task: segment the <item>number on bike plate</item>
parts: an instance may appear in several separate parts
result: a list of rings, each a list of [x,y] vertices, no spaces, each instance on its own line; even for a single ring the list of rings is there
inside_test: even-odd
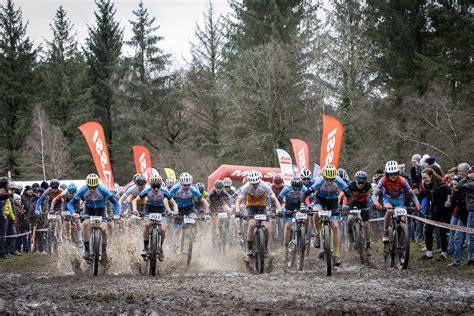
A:
[[[102,222],[102,216],[90,216],[90,221],[94,222],[99,221],[97,222]]]
[[[162,216],[162,214],[158,213],[150,213],[149,216],[150,220],[159,221],[161,220]]]
[[[297,212],[296,215],[297,220],[300,220],[307,219],[307,214],[305,213]]]
[[[226,213],[218,213],[218,218],[223,219],[224,219],[228,218],[228,214]]]
[[[402,208],[395,208],[394,215],[397,216],[403,216],[407,215],[407,213],[406,209]]]
[[[191,218],[187,217],[184,217],[184,223],[187,224],[195,224],[195,220]]]
[[[71,215],[70,212],[66,211],[63,211],[62,214],[62,216],[70,216]]]
[[[254,218],[257,220],[266,220],[267,218],[268,217],[264,214],[258,214],[254,215]]]
[[[57,216],[52,214],[48,214],[47,217],[48,220],[53,220],[57,218]]]
[[[360,215],[361,211],[359,210],[350,210],[350,214],[359,215]]]
[[[330,212],[332,211],[319,211],[318,214],[320,217],[325,217],[323,216],[330,217],[332,213]]]

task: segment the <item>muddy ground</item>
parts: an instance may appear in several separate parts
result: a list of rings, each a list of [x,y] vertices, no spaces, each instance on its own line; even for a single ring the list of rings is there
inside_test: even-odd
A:
[[[343,265],[335,270],[332,277],[325,277],[323,262],[315,258],[315,250],[311,253],[304,272],[284,271],[279,251],[274,252],[273,269],[270,273],[259,275],[251,274],[246,267],[241,249],[236,249],[224,257],[213,254],[206,236],[202,236],[190,269],[185,270],[182,257],[175,255],[168,255],[161,268],[161,275],[154,278],[139,274],[140,233],[128,233],[127,237],[115,238],[110,246],[111,262],[107,274],[92,278],[87,275],[85,263],[81,267],[84,273],[74,273],[70,262],[79,258],[81,251],[71,246],[65,246],[59,256],[55,257],[39,254],[18,257],[0,262],[1,279],[0,288],[0,313],[174,313],[264,313],[287,314],[302,313],[321,314],[331,313],[378,314],[474,314],[474,266],[464,266],[453,268],[447,268],[445,263],[419,261],[421,254],[414,246],[409,269],[404,271],[384,269],[380,249],[374,254],[371,267],[360,265],[353,252],[343,253]]]

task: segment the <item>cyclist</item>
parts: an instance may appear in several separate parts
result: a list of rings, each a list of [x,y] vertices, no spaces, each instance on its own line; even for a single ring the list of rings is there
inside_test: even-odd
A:
[[[294,177],[291,181],[291,185],[286,187],[280,192],[279,196],[279,200],[283,202],[281,213],[285,213],[285,217],[284,220],[285,224],[284,237],[285,243],[285,247],[287,247],[292,235],[291,233],[292,227],[292,223],[293,213],[300,210],[301,203],[304,203],[306,198],[305,193],[307,190],[306,186],[303,185],[303,180],[299,177]]]
[[[58,196],[63,192],[63,190],[59,188],[60,184],[60,183],[57,179],[53,179],[50,183],[50,187],[45,190],[36,203],[35,214],[38,215],[40,214],[40,206],[44,203],[52,203],[53,199]],[[60,209],[60,205],[54,207],[56,208],[50,210],[53,211],[59,211]],[[43,207],[46,209],[50,209],[49,207]]]
[[[162,187],[163,182],[161,176],[157,175],[153,175],[150,179],[150,186],[146,188],[139,194],[138,199],[134,199],[132,202],[132,209],[137,212],[137,203],[139,199],[146,199],[143,227],[144,229],[143,234],[144,248],[142,254],[145,258],[148,252],[150,223],[149,216],[150,213],[159,213],[165,215],[171,213],[170,204],[173,208],[175,215],[179,212],[176,204],[167,190]],[[162,217],[161,228],[162,235],[161,238],[161,251],[158,258],[162,262],[164,258],[163,249],[163,244],[166,234],[166,217]]]
[[[139,175],[140,177],[140,174],[136,173],[138,174],[134,174],[133,179],[133,184],[127,187],[126,186],[125,192],[121,195],[119,200],[118,202],[121,207],[123,212],[127,212],[127,213],[131,212],[130,207],[128,200],[131,191],[135,188],[136,184],[136,180]]]
[[[140,193],[145,189],[146,183],[146,179],[144,175],[138,175],[135,179],[135,185],[130,188],[130,189],[126,191],[124,195],[126,196],[128,195],[129,202],[132,203],[136,199],[138,199],[137,204],[138,202],[138,207],[134,209],[132,209],[134,215],[138,215],[143,218],[144,212],[145,212],[145,208],[146,200],[143,198],[139,198]]]
[[[241,189],[240,195],[238,197],[236,203],[236,213],[240,215],[240,203],[246,198],[246,209],[248,217],[257,214],[266,214],[266,208],[267,196],[270,196],[271,200],[275,205],[278,212],[281,210],[281,206],[278,200],[268,184],[262,181],[262,176],[260,172],[256,170],[250,170],[247,176],[248,181]],[[253,233],[256,223],[255,219],[250,219],[249,222],[247,234],[248,246],[248,256],[252,255],[253,245]],[[264,225],[265,245],[265,255],[268,256],[268,251],[269,225],[267,220],[262,224]]]
[[[346,171],[342,168],[339,168],[338,171],[338,175],[348,186],[350,183],[350,178]]]
[[[232,180],[228,177],[227,177],[223,179],[223,182],[224,190],[229,194],[230,198],[230,203],[228,203],[232,206],[235,205],[235,201],[236,201],[238,195],[235,188],[231,185],[233,184]]]
[[[350,183],[349,190],[353,197],[353,202],[349,206],[350,210],[354,208],[361,210],[361,217],[364,225],[364,229],[366,241],[366,245],[367,253],[369,256],[372,254],[370,246],[370,240],[369,217],[369,202],[370,198],[374,192],[372,185],[367,181],[368,177],[366,173],[361,170],[355,174],[355,181]],[[353,234],[352,223],[354,219],[354,216],[350,215],[348,217],[348,228],[349,240],[352,244],[354,242],[354,238]]]
[[[198,182],[197,184],[196,182],[196,187],[199,191],[204,199],[207,200],[208,200],[209,193],[205,190],[205,186],[202,182]],[[200,215],[202,215],[204,211],[204,207],[200,200],[196,197],[193,197],[194,206],[195,210],[197,210]]]
[[[209,212],[209,204],[196,187],[192,185],[193,177],[189,173],[185,172],[179,176],[179,182],[174,185],[171,190],[170,193],[176,202],[178,207],[178,213],[179,217],[176,218],[174,222],[175,228],[179,228],[182,227],[183,221],[183,216],[190,217],[196,217],[197,215],[194,208],[193,197],[195,197],[203,204],[206,214],[210,213]],[[177,240],[178,229],[176,229],[175,232],[174,240]]]
[[[84,249],[84,259],[88,259],[90,256],[90,249],[89,245],[90,235],[90,228],[89,230],[90,223],[89,216],[99,216],[106,217],[107,215],[105,201],[109,200],[113,203],[115,212],[114,216],[114,220],[120,220],[120,206],[118,202],[107,188],[101,184],[99,184],[99,177],[95,174],[89,174],[86,178],[86,185],[82,187],[68,203],[67,207],[73,217],[77,218],[80,216],[76,213],[75,206],[78,201],[83,200],[84,202],[84,215],[85,219],[83,223]],[[102,250],[104,261],[106,260],[107,256],[106,250],[107,246],[107,224],[104,222],[101,227],[102,233]]]
[[[56,204],[60,201],[61,211],[67,211],[67,205],[74,197],[77,191],[77,187],[74,183],[70,183],[67,187],[67,190],[63,191],[60,195],[56,196],[51,203],[50,210],[52,213],[55,208]],[[77,235],[77,241],[82,242],[82,234],[80,222],[79,218],[75,218],[74,223]],[[81,212],[80,211],[80,203],[77,199],[74,204],[74,208],[77,213]]]
[[[172,190],[171,189],[175,183],[176,181],[176,180],[172,178],[167,178],[165,181],[165,185],[168,190]]]
[[[388,231],[393,212],[393,207],[403,207],[405,202],[403,194],[405,188],[410,195],[412,200],[416,206],[417,210],[421,210],[421,207],[417,198],[414,192],[407,181],[399,175],[399,164],[395,161],[388,161],[385,166],[385,175],[379,181],[375,188],[372,198],[373,203],[378,210],[386,209],[384,220],[384,225],[383,242],[387,244],[389,239]],[[383,193],[383,207],[380,203],[378,197],[379,193]]]
[[[315,238],[314,241],[314,247],[319,249],[320,245],[319,228],[316,221],[317,221],[317,217],[313,215],[309,215],[309,227],[308,227],[312,232],[312,236],[316,237]],[[314,183],[314,181],[312,178],[312,174],[310,170],[306,168],[302,168],[300,171],[300,176],[303,182],[303,184],[306,188],[310,188]]]
[[[216,233],[217,213],[222,212],[231,212],[232,210],[230,206],[229,207],[230,201],[230,195],[223,189],[224,187],[223,181],[218,180],[214,182],[214,186],[211,190],[209,194],[209,207],[211,215],[211,233],[213,244],[214,244]]]
[[[352,204],[352,195],[348,189],[347,185],[342,178],[339,177],[337,169],[332,165],[325,165],[322,171],[323,177],[318,178],[312,186],[306,191],[305,195],[308,196],[317,191],[316,198],[316,202],[314,210],[317,212],[323,210],[323,208],[333,211],[333,214],[330,218],[334,239],[334,261],[336,266],[341,265],[340,252],[341,239],[339,226],[340,214],[336,211],[338,208],[338,191],[340,188],[348,200],[348,204]],[[319,227],[319,218],[315,216],[316,220],[315,221],[316,227]],[[321,257],[324,249],[320,249],[320,257]]]

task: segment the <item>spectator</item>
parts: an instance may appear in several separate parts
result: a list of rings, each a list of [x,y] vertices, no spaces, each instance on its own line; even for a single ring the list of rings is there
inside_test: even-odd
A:
[[[457,188],[455,189],[453,198],[458,209],[458,226],[465,226],[474,227],[474,219],[472,214],[474,210],[473,181],[474,175],[470,171],[470,167],[468,163],[462,163],[458,165],[458,175],[460,178]],[[454,257],[453,261],[449,266],[455,267],[460,265],[463,257],[463,247],[466,237],[466,233],[457,230],[454,235]],[[473,241],[468,252],[468,264],[472,264],[474,257],[473,258],[474,239],[470,233],[469,239]]]
[[[7,254],[6,247],[6,239],[5,237],[7,233],[8,219],[9,214],[6,209],[6,202],[11,196],[8,190],[9,180],[7,177],[2,177],[0,180],[0,259],[5,259]]]
[[[423,169],[420,164],[421,156],[422,155],[416,154],[414,155],[413,155],[411,160],[412,166],[410,170],[410,182],[413,189],[418,189],[421,182],[421,174]]]
[[[460,194],[457,190],[456,191],[458,183],[461,179],[458,175],[454,175],[452,179],[450,184],[451,190],[451,201],[453,213],[452,214],[450,224],[455,225],[459,224],[458,223],[459,213],[459,206],[457,206],[461,203],[458,198]],[[448,254],[454,255],[454,238],[455,232],[454,230],[450,230],[449,234],[448,243]],[[456,169],[456,174],[457,172],[457,167]],[[465,205],[464,202],[463,205]]]
[[[17,234],[24,234],[29,232],[29,220],[27,216],[26,212],[22,203],[22,199],[20,195],[15,194],[14,198],[14,202],[13,206],[16,218],[16,228]],[[16,250],[20,253],[28,253],[29,251],[28,239],[28,235],[22,235],[17,238],[16,243]]]
[[[450,217],[450,201],[451,189],[443,181],[440,176],[431,169],[424,169],[422,173],[422,181],[423,185],[419,194],[420,198],[426,198],[426,217],[439,222],[449,223]],[[433,259],[433,233],[435,229],[434,225],[425,224],[424,229],[424,233],[426,248],[426,252],[422,259]],[[441,247],[442,252],[441,253],[440,260],[447,260],[448,237],[447,234],[449,230],[438,227],[440,233]]]

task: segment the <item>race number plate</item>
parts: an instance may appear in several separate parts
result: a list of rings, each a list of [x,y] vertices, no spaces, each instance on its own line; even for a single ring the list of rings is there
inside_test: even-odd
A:
[[[162,217],[162,214],[158,213],[150,213],[149,216],[150,220],[157,221],[161,221]]]
[[[67,211],[63,211],[62,214],[62,216],[70,216],[71,214],[71,213]]]
[[[226,213],[218,213],[218,218],[223,219],[227,219],[228,218],[228,214]]]
[[[267,219],[267,216],[264,214],[257,214],[253,216],[255,217],[254,218],[257,220],[263,220],[263,221]]]
[[[90,216],[90,221],[95,222],[102,222],[102,216]]]
[[[332,211],[318,211],[318,215],[321,217],[330,217],[332,213],[330,212]]]
[[[360,215],[361,211],[359,210],[350,210],[350,214],[359,215]]]
[[[297,212],[296,215],[296,219],[298,220],[302,220],[307,219],[307,215],[308,217],[307,213],[305,213]]]
[[[188,217],[184,217],[184,223],[187,224],[195,224],[196,221],[194,221],[196,220]]]
[[[48,220],[53,220],[57,218],[57,216],[52,214],[48,214],[47,217]]]
[[[407,214],[407,210],[403,208],[395,208],[394,213],[395,216],[406,216]]]

